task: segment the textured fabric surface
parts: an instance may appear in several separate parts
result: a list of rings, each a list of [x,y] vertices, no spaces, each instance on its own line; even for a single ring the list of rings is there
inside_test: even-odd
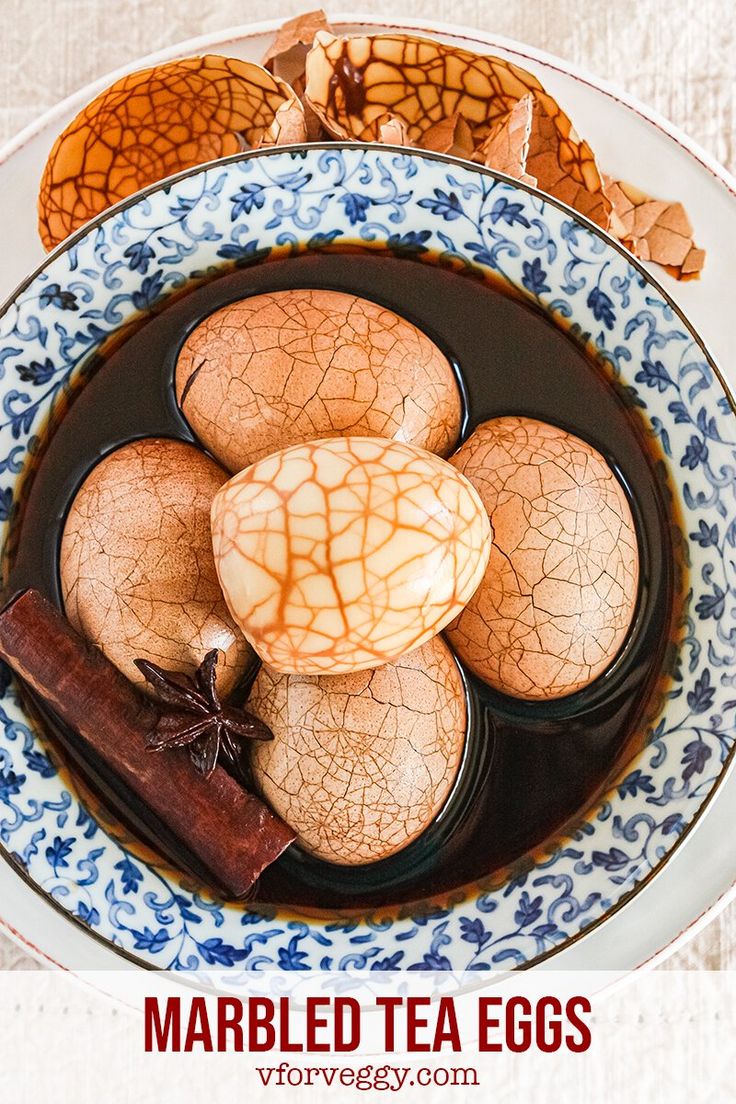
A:
[[[582,66],[643,99],[687,132],[733,172],[736,166],[736,0],[546,0],[381,0],[355,0],[355,9],[395,18],[399,14],[471,25],[529,43]],[[266,6],[250,6],[239,0],[36,0],[0,0],[0,37],[3,63],[0,67],[0,140],[5,140],[59,100],[87,82],[142,55],[197,34],[268,17],[289,16],[312,5],[301,0],[273,0]],[[736,969],[736,902],[668,962],[667,968]],[[33,961],[0,935],[0,968],[33,968]]]

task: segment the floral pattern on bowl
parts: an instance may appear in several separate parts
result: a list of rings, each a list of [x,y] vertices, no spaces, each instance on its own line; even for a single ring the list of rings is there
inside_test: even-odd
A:
[[[98,935],[145,965],[187,971],[205,968],[263,969],[484,970],[529,964],[573,939],[643,885],[701,813],[732,761],[736,721],[736,423],[729,397],[706,351],[665,294],[625,252],[570,211],[531,189],[452,159],[382,147],[332,146],[248,154],[174,178],[123,204],[60,247],[6,305],[0,317],[0,518],[6,534],[23,492],[23,468],[45,423],[82,377],[94,351],[112,334],[186,285],[262,259],[358,241],[419,259],[430,254],[452,265],[488,270],[579,333],[589,336],[658,439],[680,504],[690,583],[677,675],[641,752],[575,833],[544,859],[518,864],[514,877],[494,888],[472,886],[435,905],[319,920],[271,909],[258,913],[195,894],[164,868],[143,860],[110,835],[55,768],[6,671],[0,686],[0,845],[38,890]]]

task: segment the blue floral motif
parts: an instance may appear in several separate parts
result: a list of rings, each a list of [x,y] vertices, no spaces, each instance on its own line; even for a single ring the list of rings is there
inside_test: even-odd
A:
[[[539,296],[546,292],[551,291],[550,286],[546,283],[547,277],[547,273],[543,268],[539,257],[535,257],[532,262],[524,261],[522,268],[523,273],[522,278],[522,285],[535,296]]]
[[[41,307],[48,306],[55,306],[62,310],[68,310],[77,311],[79,307],[76,294],[72,291],[68,290],[62,290],[58,283],[53,283],[46,286],[42,291],[40,295],[39,300]]]
[[[142,931],[131,929],[131,933],[134,938],[134,945],[135,949],[147,951],[154,955],[159,953],[169,944],[171,937],[165,928],[160,928],[155,932],[146,926]]]
[[[673,383],[664,365],[661,360],[651,361],[645,359],[642,363],[641,369],[635,376],[635,381],[645,383],[648,387],[655,388],[661,393],[665,392]]]
[[[0,319],[0,519],[6,533],[25,493],[24,468],[41,428],[81,382],[102,343],[137,315],[159,308],[175,291],[239,266],[345,244],[388,248],[416,263],[432,259],[455,270],[486,273],[538,304],[580,341],[591,341],[620,392],[639,412],[663,454],[663,467],[677,497],[690,569],[677,671],[660,713],[641,734],[644,750],[635,756],[597,806],[548,856],[523,856],[497,888],[474,886],[451,903],[427,901],[406,911],[298,922],[274,906],[227,906],[127,848],[118,835],[97,820],[50,759],[42,736],[25,713],[7,669],[0,665],[0,846],[41,890],[99,936],[149,965],[185,971],[213,968],[250,975],[269,968],[298,973],[309,969],[430,970],[483,970],[521,966],[556,950],[615,907],[662,862],[689,827],[733,758],[736,714],[736,420],[713,364],[666,296],[636,264],[592,228],[541,195],[479,168],[420,153],[334,144],[300,151],[270,150],[202,168],[132,200],[80,234],[21,289]]]
[[[137,271],[143,274],[147,273],[149,264],[155,255],[153,250],[148,241],[144,240],[139,242],[135,242],[130,245],[124,250],[123,255],[132,271]]]
[[[115,869],[120,871],[120,878],[122,889],[124,895],[133,894],[137,893],[140,884],[144,876],[142,871],[134,864],[129,856],[125,856],[121,861],[115,864]]]
[[[360,193],[346,192],[340,197],[340,201],[343,205],[345,209],[345,213],[351,226],[359,223],[363,223],[367,221],[367,212],[371,205],[372,201],[369,196]]]
[[[626,776],[619,784],[617,788],[619,795],[622,799],[626,797],[636,797],[641,793],[651,794],[657,791],[652,782],[651,775],[642,773],[642,770],[637,768]]]
[[[16,775],[13,770],[9,769],[4,772],[0,772],[0,801],[7,802],[9,798],[20,793],[26,779],[25,775]]]
[[[266,199],[266,192],[264,186],[258,183],[249,183],[242,186],[236,194],[230,197],[232,205],[230,217],[232,222],[236,221],[244,214],[248,214],[254,209],[260,209],[264,206]]]
[[[421,200],[419,206],[432,212],[433,214],[441,216],[446,221],[452,221],[458,218],[462,217],[462,207],[459,198],[455,192],[448,193],[437,187],[434,191],[434,198]]]
[[[516,224],[526,227],[530,227],[530,222],[524,214],[524,204],[520,202],[512,202],[506,197],[500,197],[493,205],[490,212],[490,222],[496,224],[500,219],[509,226]]]
[[[61,867],[69,867],[68,857],[72,852],[73,837],[63,838],[57,835],[50,846],[45,849],[45,856],[48,863],[52,868],[56,875]]]
[[[286,947],[281,947],[278,951],[278,964],[280,968],[288,971],[301,970],[307,970],[310,968],[308,960],[309,956],[305,951],[299,949],[298,944],[298,936],[293,936],[289,941]]]
[[[77,907],[75,914],[83,923],[92,928],[98,926],[101,920],[100,915],[97,909],[88,905],[84,902],[80,901]]]
[[[709,454],[707,443],[701,438],[692,436],[680,462],[680,467],[685,467],[692,471],[696,469],[699,464],[706,464]]]
[[[613,330],[616,319],[613,302],[609,296],[599,287],[594,287],[590,292],[587,299],[586,304],[592,310],[594,318],[598,321],[602,321],[608,330]]]
[[[20,380],[38,386],[43,386],[48,383],[55,373],[55,367],[53,362],[50,357],[46,357],[43,362],[37,361],[32,361],[27,365],[19,365],[16,369]]]

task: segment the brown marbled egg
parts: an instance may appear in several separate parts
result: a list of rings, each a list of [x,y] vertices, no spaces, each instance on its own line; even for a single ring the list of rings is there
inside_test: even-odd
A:
[[[221,648],[217,682],[223,693],[233,687],[253,653],[230,616],[217,580],[210,538],[210,509],[214,497],[228,475],[195,446],[173,440],[148,438],[127,444],[103,458],[90,472],[74,499],[63,531],[60,554],[60,573],[65,610],[71,622],[90,639],[134,682],[144,683],[133,661],[141,657],[167,668],[192,671],[210,648]]]
[[[484,578],[470,601],[446,632],[457,655],[494,688],[519,698],[537,700],[563,697],[587,686],[609,666],[621,648],[633,618],[637,597],[639,557],[635,527],[625,491],[603,457],[590,444],[552,425],[524,417],[502,417],[481,424],[450,461],[475,486],[491,519],[494,540]]]
[[[439,636],[396,662],[372,670],[342,675],[286,675],[262,666],[247,705],[271,727],[275,739],[252,746],[253,775],[266,801],[298,834],[298,844],[315,856],[340,865],[360,865],[383,859],[407,846],[429,825],[446,801],[458,771],[465,740],[466,706],[463,682],[449,648]]]
[[[446,456],[457,442],[461,417],[460,393],[448,359],[422,331],[387,308],[349,294],[327,290],[292,289],[256,295],[221,308],[203,321],[186,339],[177,360],[175,383],[178,402],[194,433],[226,468],[234,472],[286,446],[334,436],[374,436],[397,439]]]

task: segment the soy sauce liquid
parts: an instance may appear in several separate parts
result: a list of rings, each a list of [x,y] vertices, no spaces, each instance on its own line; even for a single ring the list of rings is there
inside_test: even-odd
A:
[[[256,900],[320,909],[376,907],[434,896],[523,861],[528,852],[551,846],[563,830],[579,819],[626,759],[643,741],[647,718],[656,711],[671,662],[672,629],[682,585],[675,550],[675,521],[662,465],[640,419],[581,344],[527,304],[487,282],[471,279],[434,265],[377,254],[319,253],[235,271],[187,293],[150,319],[117,348],[87,365],[88,380],[57,427],[51,427],[33,477],[27,504],[13,535],[10,586],[36,586],[60,605],[58,551],[64,520],[76,490],[99,458],[125,442],[149,435],[195,440],[176,405],[172,381],[177,354],[188,333],[213,310],[251,294],[298,287],[333,288],[373,299],[414,322],[442,348],[455,368],[464,401],[463,440],[486,419],[511,414],[544,419],[581,437],[603,453],[628,493],[638,531],[641,580],[635,622],[620,657],[590,688],[552,703],[524,703],[496,693],[465,670],[469,725],[463,764],[449,800],[429,830],[397,856],[361,868],[340,867],[312,858],[293,846],[262,875]],[[131,808],[129,820],[146,825],[146,810]]]

